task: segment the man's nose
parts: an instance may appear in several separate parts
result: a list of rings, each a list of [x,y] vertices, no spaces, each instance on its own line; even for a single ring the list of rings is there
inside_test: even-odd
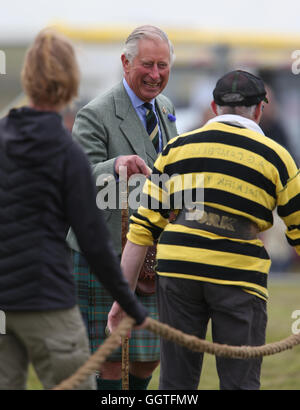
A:
[[[150,75],[152,79],[156,79],[160,78],[160,75],[159,70],[157,64],[153,64],[153,67],[152,65]]]

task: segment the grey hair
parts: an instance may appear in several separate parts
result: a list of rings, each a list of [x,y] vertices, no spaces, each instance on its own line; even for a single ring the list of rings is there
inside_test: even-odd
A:
[[[222,106],[216,105],[217,113],[218,115],[229,114],[234,114],[243,116],[252,119],[254,116],[255,109],[257,105],[247,106]]]
[[[144,25],[136,28],[128,37],[126,41],[123,49],[123,53],[127,59],[131,62],[137,56],[138,52],[138,44],[141,39],[152,39],[158,36],[162,40],[168,43],[169,48],[170,52],[170,65],[172,65],[174,61],[174,48],[166,33],[157,27],[150,25]]]

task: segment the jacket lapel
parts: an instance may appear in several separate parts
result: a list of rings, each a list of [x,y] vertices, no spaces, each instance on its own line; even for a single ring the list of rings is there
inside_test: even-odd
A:
[[[158,114],[160,122],[160,126],[162,134],[163,142],[163,148],[168,142],[168,141],[177,135],[178,135],[175,123],[169,121],[168,114],[172,114],[168,106],[164,105],[160,100],[159,95],[156,100],[156,110]]]

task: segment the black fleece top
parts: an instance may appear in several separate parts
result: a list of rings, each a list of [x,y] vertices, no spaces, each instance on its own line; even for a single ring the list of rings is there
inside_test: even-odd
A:
[[[26,107],[11,110],[8,115],[0,121],[0,309],[6,311],[40,311],[71,308],[76,304],[75,284],[71,272],[70,251],[65,240],[68,229],[72,227],[76,235],[80,247],[96,276],[122,307],[139,324],[146,318],[147,312],[134,296],[121,272],[119,260],[115,253],[101,212],[96,205],[96,189],[87,158],[79,146],[64,127],[61,116],[54,112],[39,111]]]

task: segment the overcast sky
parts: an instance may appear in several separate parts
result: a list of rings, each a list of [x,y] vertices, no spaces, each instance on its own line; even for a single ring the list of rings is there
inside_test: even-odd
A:
[[[270,33],[284,33],[300,35],[300,0],[286,0],[279,2],[272,0],[151,0],[144,1],[140,0],[44,0],[0,0],[0,42],[12,38],[18,38],[31,39],[42,28],[55,20],[61,20],[68,24],[83,25],[108,25],[119,24],[132,26],[147,23],[159,25],[164,28],[171,27],[191,27],[214,30],[214,29],[235,31],[241,30]]]

